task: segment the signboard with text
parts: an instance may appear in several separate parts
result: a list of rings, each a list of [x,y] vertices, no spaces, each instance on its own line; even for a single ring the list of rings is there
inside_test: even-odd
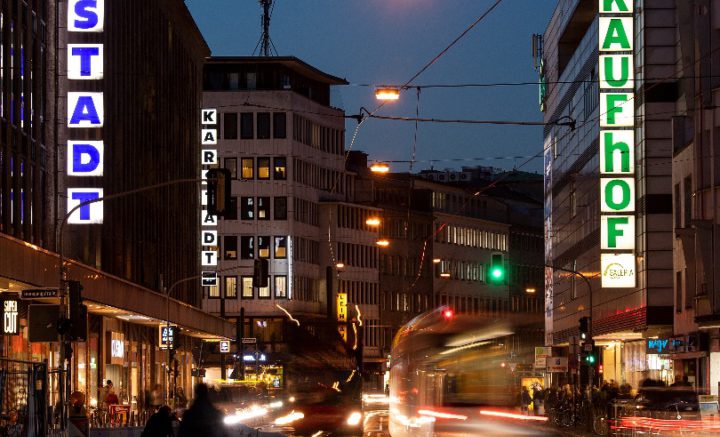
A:
[[[547,367],[547,358],[552,357],[552,347],[535,347],[535,359],[534,366],[535,368],[544,369]]]
[[[635,72],[633,64],[634,52],[634,2],[629,0],[599,0],[599,57],[598,62],[600,97],[599,144],[600,168],[601,284],[603,288],[634,288],[636,284],[635,247],[636,231],[635,214],[636,210],[635,167]]]
[[[159,328],[159,345],[160,349],[169,349],[168,348],[175,349],[176,331],[177,327],[173,325],[168,326],[166,325],[161,325]]]
[[[9,297],[2,301],[3,318],[3,334],[10,335],[15,335],[19,333],[18,325],[19,303],[17,299]]]
[[[547,371],[551,373],[563,373],[568,371],[568,357],[548,357],[547,360]]]

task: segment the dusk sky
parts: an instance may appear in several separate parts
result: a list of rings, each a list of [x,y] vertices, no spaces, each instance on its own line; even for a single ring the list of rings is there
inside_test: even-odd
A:
[[[495,2],[488,0],[275,0],[270,33],[279,55],[295,56],[329,74],[346,78],[350,85],[336,88],[333,103],[351,114],[357,114],[362,106],[373,110],[377,105],[373,89],[360,84],[403,84],[433,58]],[[537,74],[532,66],[531,33],[543,33],[556,3],[549,0],[504,0],[492,13],[415,81],[411,85],[514,82],[537,81]],[[509,169],[524,163],[527,158],[495,160],[487,158],[542,154],[542,129],[538,127],[500,126],[420,123],[417,137],[417,170],[433,167],[437,169],[482,165]],[[537,85],[511,87],[422,89],[420,100],[420,117],[498,120],[541,121]],[[252,55],[261,34],[261,7],[257,0],[185,0],[214,55]],[[414,123],[377,120],[369,120],[361,126],[354,148],[369,153],[371,160],[409,160],[412,152]],[[386,105],[378,114],[414,117],[417,103],[415,89],[402,94],[401,101]],[[538,158],[523,166],[523,170],[540,172],[543,160]],[[346,147],[350,141],[357,122],[347,120]],[[393,164],[393,171],[407,170],[407,165]],[[465,161],[450,161],[456,157]]]

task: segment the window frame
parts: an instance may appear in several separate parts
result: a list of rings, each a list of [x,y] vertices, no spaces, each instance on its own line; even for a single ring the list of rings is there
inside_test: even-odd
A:
[[[256,139],[270,139],[272,134],[272,118],[270,112],[258,112],[255,117],[256,121]]]
[[[230,275],[228,276],[224,276],[223,279],[223,295],[225,299],[237,299],[238,297],[238,288],[237,275]],[[228,292],[228,280],[230,279],[234,279],[234,295],[229,295]]]
[[[252,196],[241,196],[241,203],[240,207],[241,211],[240,218],[242,220],[255,220],[256,216],[256,207],[255,198]],[[248,200],[252,203],[248,204]],[[247,209],[251,206],[251,210]]]
[[[236,235],[223,235],[223,243],[222,252],[224,260],[238,260],[238,240]],[[228,241],[231,241],[234,240],[234,250],[235,254],[234,257],[228,257],[227,255]]]
[[[240,139],[247,140],[254,139],[254,128],[255,118],[253,112],[244,112],[240,114]]]
[[[223,129],[222,133],[223,135],[223,139],[230,140],[238,140],[238,113],[234,112],[224,112],[223,115]],[[228,120],[234,119],[234,131],[228,131]]]
[[[255,179],[255,159],[252,157],[242,157],[240,160],[240,172],[241,170],[240,176],[242,180],[251,180]],[[245,175],[245,162],[250,162],[250,166],[246,168],[249,170],[250,175],[248,176]]]
[[[272,285],[272,277],[268,275],[267,286],[268,287],[258,287],[258,291],[257,296],[258,299],[268,300],[272,298],[273,294]],[[263,295],[263,290],[264,290],[267,289],[267,296]]]
[[[254,260],[257,251],[255,237],[254,235],[244,235],[240,237],[240,260]],[[246,247],[245,247],[247,241],[251,242],[248,248],[246,252]]]
[[[273,198],[273,220],[279,220],[286,221],[288,216],[288,200],[287,196],[277,196]],[[278,200],[283,198],[284,202],[284,208],[278,208]],[[281,218],[278,218],[278,211],[285,211]]]
[[[254,288],[252,284],[253,276],[249,275],[242,275],[240,282],[240,297],[242,300],[253,299],[255,298],[255,292]],[[249,286],[250,294],[249,296],[245,294],[245,289],[246,281],[249,281]]]
[[[272,245],[273,259],[287,259],[288,236],[272,236]],[[278,256],[278,250],[277,241],[282,240],[280,239],[284,240],[284,245],[281,247],[284,248],[284,253],[282,256]]]
[[[256,244],[256,254],[258,259],[271,259],[272,251],[272,247],[271,243],[272,239],[271,236],[262,235],[264,236],[256,236],[257,239]],[[265,250],[260,245],[261,241],[267,241],[266,248],[267,252],[267,256],[262,256],[261,250]]]
[[[272,170],[271,161],[270,157],[257,157],[256,162],[256,178],[259,180],[271,180]],[[266,168],[267,170],[267,176],[265,177],[261,176],[261,168]],[[261,167],[261,162],[267,162],[266,166],[264,165]]]
[[[272,175],[274,180],[287,180],[287,158],[284,156],[276,156],[278,157],[273,157],[272,162]],[[281,173],[277,171],[278,167],[277,162],[281,159],[283,163],[282,167],[283,171]],[[283,177],[277,177],[280,173]]]
[[[273,277],[274,291],[274,295],[275,299],[287,299],[288,290],[287,286],[288,282],[287,279],[287,275],[277,275]],[[284,294],[282,295],[278,295],[278,289],[280,288],[278,285],[278,281],[279,279],[283,280],[283,284]]]
[[[255,199],[257,220],[266,221],[271,219],[271,213],[272,215],[271,206],[271,197],[267,196],[259,196]],[[261,198],[265,206],[262,210],[265,213],[265,217],[261,217],[261,202]]]

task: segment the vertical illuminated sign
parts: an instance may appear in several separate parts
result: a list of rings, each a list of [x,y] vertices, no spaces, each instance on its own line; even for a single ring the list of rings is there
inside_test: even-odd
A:
[[[600,133],[599,144],[600,148],[601,254],[601,276],[603,288],[631,288],[636,286],[635,241],[636,232],[635,223],[635,139],[634,135],[635,119],[634,80],[634,19],[633,0],[599,0],[599,42]]]
[[[348,319],[348,308],[347,293],[338,293],[337,298],[337,319],[339,323],[338,330],[344,341],[347,341],[347,327],[345,324]]]
[[[89,37],[82,37],[83,44],[72,43],[73,35],[80,33],[102,34],[104,27],[104,0],[68,0],[67,26],[68,38],[71,42],[66,45],[66,76],[71,82],[67,88],[72,89],[77,81],[96,81],[104,78],[104,47],[102,43],[88,42]],[[67,126],[71,135],[86,136],[75,133],[82,129],[101,129],[104,124],[104,92],[68,91],[66,95],[67,107]],[[67,143],[66,155],[67,167],[67,175],[73,177],[102,177],[104,170],[104,144],[102,140],[90,141],[69,139]],[[69,217],[68,222],[74,224],[99,224],[103,222],[103,205],[101,201],[81,207]],[[103,197],[103,188],[67,188],[67,212],[83,202]]]
[[[3,334],[13,335],[18,334],[18,300],[4,300],[3,303]]]
[[[207,197],[206,182],[203,182],[200,192],[201,206],[201,265],[203,269],[201,285],[206,286],[218,286],[216,271],[210,271],[217,267],[218,261],[218,246],[217,217],[210,214],[207,209]],[[207,172],[210,168],[217,167],[219,163],[218,153],[216,148],[217,142],[217,132],[218,118],[217,109],[207,108],[201,110],[201,176],[202,180],[207,180]]]

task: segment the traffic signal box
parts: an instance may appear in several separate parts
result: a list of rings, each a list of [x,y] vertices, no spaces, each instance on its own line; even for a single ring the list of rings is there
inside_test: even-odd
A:
[[[491,255],[491,260],[489,268],[487,274],[487,279],[488,283],[497,285],[504,284],[506,279],[506,271],[504,263],[503,255],[499,253],[495,253]]]
[[[254,261],[253,278],[253,287],[258,288],[265,287],[269,286],[268,285],[269,263],[267,259],[257,259]]]
[[[223,168],[214,168],[207,171],[207,205],[209,214],[219,217],[225,217],[231,206],[231,175],[230,170]]]

